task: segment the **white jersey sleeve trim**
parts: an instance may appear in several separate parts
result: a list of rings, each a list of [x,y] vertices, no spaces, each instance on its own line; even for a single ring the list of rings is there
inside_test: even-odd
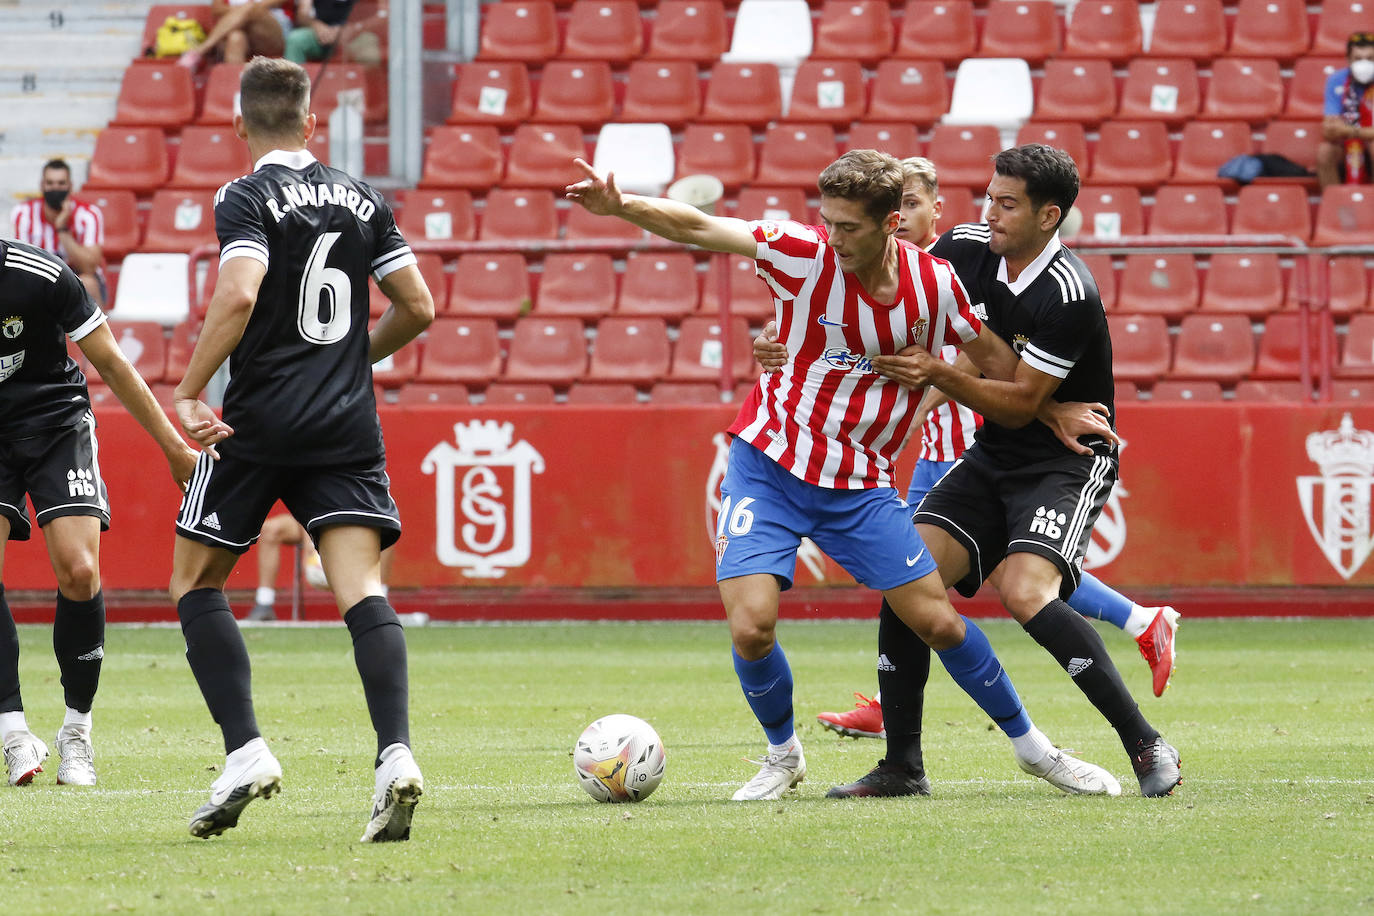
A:
[[[106,322],[107,318],[106,314],[102,311],[98,310],[80,326],[67,334],[68,338],[74,342],[79,341],[90,334],[101,324]]]
[[[1045,373],[1061,379],[1066,378],[1073,367],[1074,363],[1039,349],[1032,344],[1028,344],[1022,354],[1022,359],[1029,365]]]
[[[240,257],[246,257],[259,261],[265,267],[270,267],[268,249],[260,243],[250,240],[242,239],[230,242],[222,248],[220,262],[221,269],[229,260]]]
[[[374,280],[379,282],[390,273],[407,266],[419,264],[416,258],[409,246],[404,246],[380,256],[372,262]]]

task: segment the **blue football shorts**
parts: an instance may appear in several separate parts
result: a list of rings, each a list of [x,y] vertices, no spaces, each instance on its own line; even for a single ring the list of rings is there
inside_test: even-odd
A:
[[[753,574],[773,574],[786,590],[793,584],[797,550],[803,537],[809,537],[827,554],[864,585],[882,591],[914,581],[936,570],[936,565],[915,530],[909,506],[893,488],[846,490],[825,488],[799,480],[750,444],[737,438],[731,443],[727,470],[721,486],[721,506],[716,535],[717,581]]]
[[[954,461],[943,462],[921,459],[917,464],[905,499],[909,505],[918,508],[928,492],[954,465]]]

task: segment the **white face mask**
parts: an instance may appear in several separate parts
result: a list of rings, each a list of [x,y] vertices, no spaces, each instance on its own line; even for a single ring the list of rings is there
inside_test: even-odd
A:
[[[1374,60],[1364,59],[1354,61],[1350,63],[1350,73],[1355,82],[1362,84],[1368,84],[1374,81]]]

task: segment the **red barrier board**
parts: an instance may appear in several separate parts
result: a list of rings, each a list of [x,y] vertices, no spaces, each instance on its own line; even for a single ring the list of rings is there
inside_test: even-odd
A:
[[[713,584],[712,502],[725,457],[723,429],[733,417],[732,407],[642,407],[382,408],[393,490],[405,525],[391,582],[400,587],[693,587]],[[1374,461],[1374,407],[1204,404],[1194,406],[1127,404],[1118,423],[1125,441],[1120,482],[1096,529],[1088,566],[1119,587],[1330,586],[1374,584],[1370,508]],[[112,503],[113,527],[102,540],[101,575],[106,589],[162,589],[167,585],[178,496],[157,449],[122,409],[99,412],[100,460]],[[11,589],[51,589],[54,581],[41,538],[6,545],[4,583]],[[798,561],[797,585],[852,584],[852,580],[813,548]],[[250,588],[256,571],[250,553],[233,573],[231,588]],[[913,443],[902,459],[899,478],[906,482],[917,455]]]

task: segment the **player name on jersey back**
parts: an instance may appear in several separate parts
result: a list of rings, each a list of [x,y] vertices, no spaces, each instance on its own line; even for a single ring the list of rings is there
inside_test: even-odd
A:
[[[319,207],[327,205],[343,206],[350,210],[362,222],[368,222],[377,211],[373,202],[365,198],[356,190],[339,183],[314,183],[298,182],[281,184],[278,189],[284,200],[269,196],[264,203],[278,223],[291,211],[304,207]]]

